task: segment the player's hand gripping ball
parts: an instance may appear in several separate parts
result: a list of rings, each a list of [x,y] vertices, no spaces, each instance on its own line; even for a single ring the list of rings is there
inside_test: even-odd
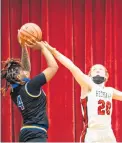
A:
[[[39,26],[33,23],[27,23],[23,25],[20,29],[19,31],[18,29],[18,34],[17,39],[18,37],[18,41],[22,47],[23,46],[27,43],[28,45],[32,45],[35,41],[39,41],[38,42],[42,40],[42,32]]]

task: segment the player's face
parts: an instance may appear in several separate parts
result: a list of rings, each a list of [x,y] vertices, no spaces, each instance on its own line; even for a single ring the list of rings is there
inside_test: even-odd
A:
[[[106,75],[105,69],[104,66],[100,65],[96,65],[92,67],[91,72],[91,77],[97,76],[98,75],[102,77],[105,77]]]

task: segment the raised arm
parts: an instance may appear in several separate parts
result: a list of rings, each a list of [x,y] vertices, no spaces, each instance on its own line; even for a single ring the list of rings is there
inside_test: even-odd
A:
[[[53,56],[45,46],[43,42],[39,43],[38,42],[39,46],[40,44],[41,50],[46,60],[47,64],[48,67],[43,71],[44,75],[45,75],[46,79],[47,82],[51,80],[49,79],[53,79],[52,78],[56,73],[58,69],[58,65],[54,57]]]
[[[32,48],[32,47],[37,49],[41,50],[41,51],[45,58],[47,62],[47,68],[38,75],[36,76],[25,85],[26,92],[29,93],[27,94],[33,97],[39,97],[41,95],[41,91],[40,88],[46,83],[52,79],[52,78],[56,73],[58,69],[58,66],[53,56],[44,45],[44,43],[42,42],[36,42],[36,44],[31,46],[32,45],[27,45]]]
[[[30,76],[31,66],[29,54],[26,46],[24,47],[22,47],[21,61],[23,67],[25,72],[26,72],[27,76],[29,77]]]
[[[46,80],[46,82],[50,81],[52,78],[56,73],[58,69],[58,66],[56,61],[52,54],[50,52],[45,46],[44,42],[42,40],[41,42],[37,42],[33,45],[32,46],[30,45],[26,45],[32,48],[34,48],[40,50],[41,50],[41,51],[45,58],[47,63],[47,68],[42,72],[45,76]]]
[[[44,74],[46,78],[46,82],[47,82],[54,76],[58,69],[58,66],[56,62],[54,57],[53,56],[48,50],[45,46],[45,43],[43,41],[39,42],[35,41],[35,39],[31,36],[28,34],[27,36],[27,32],[26,35],[27,38],[28,36],[28,41],[32,44],[30,45],[29,46],[26,42],[25,45],[27,47],[29,47],[35,49],[41,50],[41,51],[45,58],[47,62],[47,66],[49,66],[43,71],[43,75]],[[27,40],[23,38],[25,33],[24,31],[18,31],[20,32],[20,36],[22,36],[21,38],[22,39],[26,41]]]
[[[21,40],[19,38],[19,42],[22,48],[21,58],[21,62],[24,69],[25,73],[27,76],[28,78],[30,76],[31,66],[30,59],[28,51],[27,46],[23,44]],[[20,34],[20,30],[18,30],[19,35]]]
[[[80,86],[87,87],[89,89],[91,89],[93,85],[93,83],[91,79],[85,74],[76,66],[75,66],[73,62],[65,56],[63,55],[54,48],[52,47],[46,42],[46,46],[49,50],[55,57],[58,61],[62,63],[66,68],[68,68],[76,80],[80,85]]]
[[[113,99],[119,100],[122,101],[122,92],[113,88]]]

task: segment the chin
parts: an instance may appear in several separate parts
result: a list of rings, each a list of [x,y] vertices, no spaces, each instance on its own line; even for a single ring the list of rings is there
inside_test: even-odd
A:
[[[97,76],[104,77],[104,75],[102,75],[96,74],[98,75],[94,75]]]

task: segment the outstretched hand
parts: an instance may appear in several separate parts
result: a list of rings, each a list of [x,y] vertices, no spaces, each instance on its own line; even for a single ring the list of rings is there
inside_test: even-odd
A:
[[[35,49],[37,49],[41,50],[45,48],[46,46],[44,42],[42,41],[40,42],[36,41],[31,44],[33,45],[30,45],[26,43],[25,42],[25,46]]]
[[[52,46],[47,43],[49,42],[44,41],[44,44],[47,49],[52,53],[56,50],[56,49],[52,47]]]
[[[18,37],[19,43],[20,43],[22,47],[27,48],[28,47],[34,49],[41,50],[41,49],[46,47],[52,54],[55,50],[55,48],[54,48],[47,43],[46,41],[42,41],[40,42],[36,40],[36,39],[26,32],[22,30],[18,30],[18,34],[20,37],[19,39]]]

